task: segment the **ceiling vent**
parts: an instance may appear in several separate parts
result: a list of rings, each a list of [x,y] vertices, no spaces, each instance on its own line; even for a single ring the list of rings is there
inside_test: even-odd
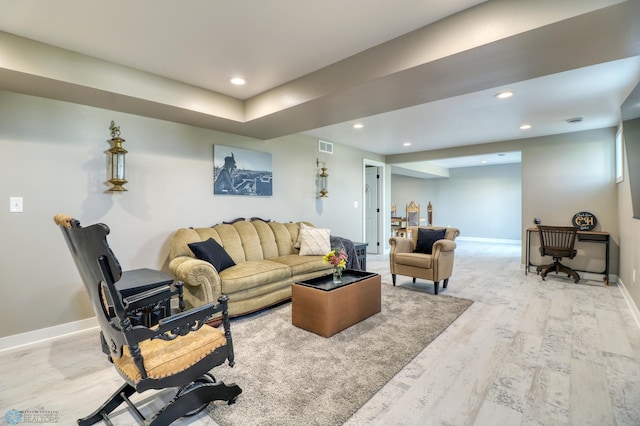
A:
[[[321,140],[319,140],[319,151],[323,153],[333,154],[333,143]]]
[[[573,117],[575,118],[570,118],[565,121],[570,124],[575,124],[579,123],[583,121],[583,118],[581,117]]]

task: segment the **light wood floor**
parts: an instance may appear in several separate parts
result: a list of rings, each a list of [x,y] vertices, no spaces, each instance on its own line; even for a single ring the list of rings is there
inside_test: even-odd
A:
[[[458,241],[453,277],[442,294],[472,299],[476,302],[455,322],[354,415],[347,425],[640,425],[640,332],[618,286],[605,287],[601,281],[582,280],[578,285],[565,278],[550,275],[545,282],[533,273],[526,276],[520,268],[520,246]],[[100,351],[97,333],[93,330],[62,338],[0,353],[0,425],[9,409],[55,411],[59,416],[59,424],[69,425],[95,408],[121,384],[119,377]],[[390,282],[387,256],[369,256],[367,269],[383,274],[383,281]],[[124,408],[120,409],[113,422],[117,425],[136,425]],[[179,423],[193,425],[216,425],[211,419],[202,415]],[[432,291],[432,283],[418,280],[416,286]],[[411,278],[398,276],[398,284],[411,286]],[[140,401],[154,400],[145,393]],[[424,320],[429,321],[429,312],[424,312]],[[235,407],[241,410],[241,397]]]
[[[469,309],[359,411],[347,424],[425,425],[640,425],[640,331],[617,285],[607,287],[600,281],[583,280],[577,285],[563,276],[549,275],[544,282],[534,272],[525,276],[520,264],[520,246],[459,241],[453,275],[446,290],[440,294],[466,298],[476,301]],[[388,274],[387,258],[376,257],[369,262],[369,269]],[[398,277],[398,284],[411,285],[411,278]],[[432,290],[431,283],[418,281],[417,286]]]

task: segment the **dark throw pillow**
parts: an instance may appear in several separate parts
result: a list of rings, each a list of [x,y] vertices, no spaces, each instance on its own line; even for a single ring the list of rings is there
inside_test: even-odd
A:
[[[235,265],[235,263],[222,246],[210,237],[208,240],[200,242],[188,244],[189,248],[191,249],[197,258],[208,262],[212,264],[218,272],[222,272],[223,270]]]
[[[418,228],[418,234],[416,247],[414,251],[417,253],[432,254],[432,248],[433,244],[437,241],[445,238],[446,229],[437,230]]]

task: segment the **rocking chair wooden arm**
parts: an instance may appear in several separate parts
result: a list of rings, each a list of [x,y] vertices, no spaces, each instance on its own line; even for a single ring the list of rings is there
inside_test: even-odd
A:
[[[164,330],[185,324],[193,323],[197,321],[205,322],[217,313],[222,312],[224,318],[228,318],[227,303],[228,298],[225,296],[221,296],[218,303],[211,303],[169,316],[160,320],[158,326],[158,330]]]
[[[179,336],[184,336],[201,328],[215,314],[222,312],[223,322],[226,331],[229,322],[227,308],[227,300],[222,301],[224,302],[207,304],[200,307],[177,313],[159,320],[158,324],[152,327],[147,327],[139,325],[132,328],[132,333],[127,341],[128,345],[138,344],[146,340],[159,338],[165,340],[172,340]]]

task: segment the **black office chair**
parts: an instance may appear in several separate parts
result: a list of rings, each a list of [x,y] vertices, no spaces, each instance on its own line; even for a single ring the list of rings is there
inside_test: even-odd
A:
[[[234,366],[234,357],[227,306],[227,296],[221,296],[216,304],[210,304],[160,319],[155,326],[133,325],[129,314],[132,307],[150,305],[165,301],[167,292],[177,295],[180,289],[162,286],[124,298],[116,286],[122,275],[119,263],[109,247],[106,237],[110,230],[105,224],[96,224],[83,228],[77,220],[63,215],[56,215],[54,220],[60,227],[89,296],[106,343],[109,349],[109,358],[125,382],[112,396],[90,415],[77,421],[81,425],[90,425],[103,421],[110,425],[109,414],[125,402],[132,410],[133,415],[146,425],[167,425],[181,417],[195,415],[216,399],[233,404],[242,390],[235,384],[227,385],[217,381],[208,371],[228,360],[230,366]],[[129,398],[136,392],[165,388],[178,388],[175,397],[147,420]],[[204,324],[209,317],[222,313],[224,332]]]
[[[577,252],[574,248],[577,232],[577,228],[573,227],[557,226],[550,226],[538,225],[541,246],[540,247],[540,254],[543,256],[551,256],[555,262],[550,264],[537,266],[536,270],[538,275],[544,280],[549,272],[555,271],[556,275],[560,272],[566,273],[568,277],[573,277],[576,284],[580,279],[579,274],[571,268],[559,262],[563,258],[567,258],[571,259],[575,257]]]

